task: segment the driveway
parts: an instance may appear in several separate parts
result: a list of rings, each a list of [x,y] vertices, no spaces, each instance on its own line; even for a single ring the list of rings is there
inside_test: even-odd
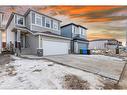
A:
[[[53,61],[59,63],[63,65],[70,66],[74,68],[75,68],[85,71],[96,74],[100,75],[104,77],[105,77],[118,81],[122,72],[123,69],[125,65],[125,61],[122,61],[124,60],[118,58],[112,57],[101,55],[58,55],[54,56],[50,56],[44,57],[47,59],[51,61]]]

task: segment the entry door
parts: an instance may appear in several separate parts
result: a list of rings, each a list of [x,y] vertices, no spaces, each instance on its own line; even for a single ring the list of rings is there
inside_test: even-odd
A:
[[[44,41],[42,42],[43,46],[43,54],[46,55],[53,55],[64,54],[68,54],[68,48],[69,50],[68,43],[60,42],[48,41]]]
[[[21,47],[24,48],[26,47],[26,39],[25,35],[21,35]]]

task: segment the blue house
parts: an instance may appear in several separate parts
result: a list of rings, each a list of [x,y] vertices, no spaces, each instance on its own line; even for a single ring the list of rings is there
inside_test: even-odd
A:
[[[87,28],[80,25],[74,24],[75,23],[71,23],[66,25],[65,25],[61,27],[61,35],[65,37],[71,38],[71,53],[78,53],[76,54],[80,53],[80,49],[88,49],[89,40],[88,42],[86,32],[88,29]]]

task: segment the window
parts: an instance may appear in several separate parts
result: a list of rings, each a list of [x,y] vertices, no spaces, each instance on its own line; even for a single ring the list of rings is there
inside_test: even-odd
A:
[[[84,31],[82,30],[85,30],[81,28],[81,35],[84,35]]]
[[[42,26],[45,26],[45,17],[42,16]]]
[[[74,25],[74,34],[76,34],[76,27]]]
[[[18,20],[18,24],[23,25],[23,18],[19,18]]]
[[[53,29],[58,30],[58,22],[57,21],[53,21]]]
[[[24,25],[24,17],[20,16],[15,16],[15,19],[17,20],[15,20],[18,25]]]
[[[35,20],[36,24],[41,26],[42,22],[42,18],[41,15],[36,14],[35,18],[37,18]]]
[[[32,23],[35,24],[35,13],[32,12]]]
[[[46,18],[46,27],[50,28],[51,26],[51,20],[48,18]]]

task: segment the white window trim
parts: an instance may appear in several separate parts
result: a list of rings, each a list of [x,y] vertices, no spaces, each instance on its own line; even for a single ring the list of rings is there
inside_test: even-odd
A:
[[[83,32],[85,32],[83,28],[81,28],[81,35],[85,36],[85,33]]]
[[[59,30],[59,25],[58,21],[53,20],[53,30],[58,30]],[[57,26],[57,28],[55,29],[54,26],[54,22]]]
[[[51,19],[46,17],[45,20],[45,27],[51,29],[52,29],[51,26]],[[50,27],[46,27],[46,20],[49,20],[50,22]]]
[[[16,14],[17,18],[16,22],[17,20],[16,24],[20,26],[25,26],[25,20],[23,16],[17,15]],[[19,24],[18,23],[18,19],[21,19],[19,18],[23,18],[23,25]],[[16,19],[16,18],[15,17],[15,19]]]
[[[42,21],[42,16],[38,14],[35,13],[35,24],[38,26],[42,26]],[[41,19],[40,22],[41,20],[41,25],[37,24],[37,22],[36,18],[38,18]],[[38,16],[39,17],[37,17],[37,16]]]
[[[59,24],[58,24],[58,29],[51,28],[51,23],[50,23],[50,27],[46,27],[46,19],[50,19],[51,20],[51,18],[48,18],[48,17],[41,15],[34,12],[35,13],[35,24],[34,23],[32,23],[32,21],[31,22],[31,24],[37,26],[53,30],[55,31],[61,31],[59,30]],[[36,15],[40,15],[41,16],[41,25],[39,25],[36,23]],[[42,23],[42,17],[45,17],[44,27]],[[31,13],[31,20],[32,20],[32,13]],[[56,20],[53,20],[53,22]],[[51,22],[51,21],[50,22]]]

